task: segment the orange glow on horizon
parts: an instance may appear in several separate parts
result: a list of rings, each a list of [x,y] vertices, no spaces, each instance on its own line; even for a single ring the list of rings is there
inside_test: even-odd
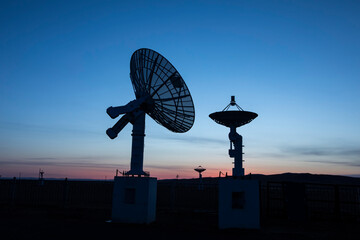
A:
[[[2,178],[11,178],[15,177],[28,178],[37,178],[39,173],[40,168],[44,170],[44,178],[56,178],[81,179],[104,180],[112,180],[116,174],[116,168],[105,167],[99,168],[92,167],[92,168],[61,166],[43,166],[39,167],[26,165],[16,166],[9,165],[3,167],[1,172]],[[313,168],[313,165],[289,166],[280,166],[275,164],[268,166],[258,166],[250,163],[249,166],[245,166],[245,176],[250,173],[268,175],[286,173],[288,172],[297,173],[326,174],[333,175],[355,175],[352,168],[347,169],[343,168],[340,173],[336,166],[332,167],[320,168],[319,167]],[[150,176],[159,179],[177,179],[177,175],[179,179],[185,179],[198,178],[199,176],[197,172],[192,168],[173,169],[153,168],[145,168],[145,170],[150,172]],[[222,173],[221,177],[224,177],[227,172],[228,176],[232,175],[232,169],[227,166],[230,169],[214,166],[208,167],[204,166],[207,170],[202,173],[203,178],[212,177],[219,177],[220,169]],[[118,170],[122,172],[123,168]]]

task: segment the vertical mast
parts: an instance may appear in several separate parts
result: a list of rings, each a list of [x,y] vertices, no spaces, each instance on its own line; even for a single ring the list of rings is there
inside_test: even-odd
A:
[[[237,133],[236,131],[236,127],[232,126],[230,129],[229,137],[230,143],[229,156],[234,159],[234,163],[233,174],[231,175],[238,177],[244,176],[244,169],[242,165],[243,161],[243,156],[242,146],[243,148],[242,140],[242,136]],[[232,146],[234,146],[234,149],[232,149]]]
[[[140,176],[142,175],[146,175],[146,174],[143,170],[143,162],[144,148],[145,126],[145,112],[141,111],[138,116],[135,120],[133,124],[132,137],[132,146],[131,159],[130,170],[125,174],[130,175],[136,175]]]

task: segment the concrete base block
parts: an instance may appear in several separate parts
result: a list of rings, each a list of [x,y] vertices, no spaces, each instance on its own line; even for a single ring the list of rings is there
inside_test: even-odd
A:
[[[114,180],[113,201],[112,206],[112,221],[115,222],[147,224],[155,221],[156,217],[156,206],[157,184],[157,179],[148,177],[115,177]]]
[[[218,223],[220,229],[229,228],[258,229],[260,228],[260,214],[259,191],[259,185],[258,181],[254,180],[245,180],[229,178],[224,178],[219,180],[219,219]]]

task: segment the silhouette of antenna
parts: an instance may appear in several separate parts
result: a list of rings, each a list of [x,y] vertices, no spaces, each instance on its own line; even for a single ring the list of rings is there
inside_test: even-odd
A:
[[[39,184],[42,185],[44,184],[44,179],[43,177],[44,173],[44,169],[43,171],[40,167],[39,172]]]
[[[199,179],[203,178],[202,177],[202,171],[203,173],[206,169],[201,166],[199,166],[193,170],[195,170],[195,171],[199,173]]]
[[[206,169],[201,166],[199,166],[193,170],[195,170],[195,171],[199,173],[199,184],[198,189],[201,190],[203,189],[202,178],[202,171],[203,173]]]
[[[39,179],[43,179],[44,171],[41,169],[39,169]]]
[[[244,169],[242,165],[243,159],[242,154],[243,156],[242,146],[243,148],[242,141],[242,136],[236,132],[236,128],[244,125],[249,123],[259,115],[253,112],[244,111],[241,107],[237,105],[235,100],[235,96],[231,96],[230,104],[226,106],[222,111],[218,112],[214,112],[208,116],[217,123],[225,126],[230,128],[229,138],[230,142],[229,156],[235,159],[234,164],[233,172],[233,176],[237,177],[240,176],[244,176]],[[233,111],[228,111],[231,106],[237,107],[237,110]]]
[[[158,123],[171,131],[179,133],[187,132],[193,125],[195,117],[195,111],[193,101],[189,91],[183,79],[179,73],[168,60],[158,53],[150,49],[142,48],[134,52],[130,61],[130,76],[135,93],[136,99],[123,106],[115,107],[110,106],[107,110],[108,115],[112,118],[116,118],[120,115],[123,115],[119,121],[111,128],[106,131],[107,135],[112,139],[116,138],[118,134],[129,122],[133,124],[132,137],[132,148],[130,170],[124,174],[129,175],[147,176],[150,174],[143,171],[143,160],[145,129],[145,114],[147,114]]]

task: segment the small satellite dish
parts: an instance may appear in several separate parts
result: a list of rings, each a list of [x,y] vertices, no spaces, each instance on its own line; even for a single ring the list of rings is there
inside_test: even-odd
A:
[[[203,189],[202,180],[202,171],[203,173],[206,169],[201,166],[199,166],[193,170],[195,170],[195,171],[199,173],[199,181],[200,179],[198,189],[201,190]]]
[[[200,174],[204,171],[207,170],[201,166],[198,166],[198,167],[194,169],[194,170]]]
[[[195,111],[193,101],[189,91],[182,77],[172,64],[168,60],[158,53],[150,49],[142,48],[134,52],[130,61],[130,76],[135,93],[136,99],[123,106],[115,107],[108,107],[107,112],[112,119],[116,118],[120,115],[124,114],[118,122],[111,128],[106,131],[107,135],[112,139],[116,138],[118,134],[129,122],[133,124],[132,139],[132,147],[130,171],[124,173],[127,175],[149,175],[143,171],[143,159],[145,128],[145,114],[149,114],[155,121],[169,130],[178,133],[184,133],[192,128],[195,118]]]
[[[195,171],[199,173],[199,177],[201,180],[202,176],[202,171],[203,173],[206,169],[201,166],[199,166],[193,170],[195,170]]]

